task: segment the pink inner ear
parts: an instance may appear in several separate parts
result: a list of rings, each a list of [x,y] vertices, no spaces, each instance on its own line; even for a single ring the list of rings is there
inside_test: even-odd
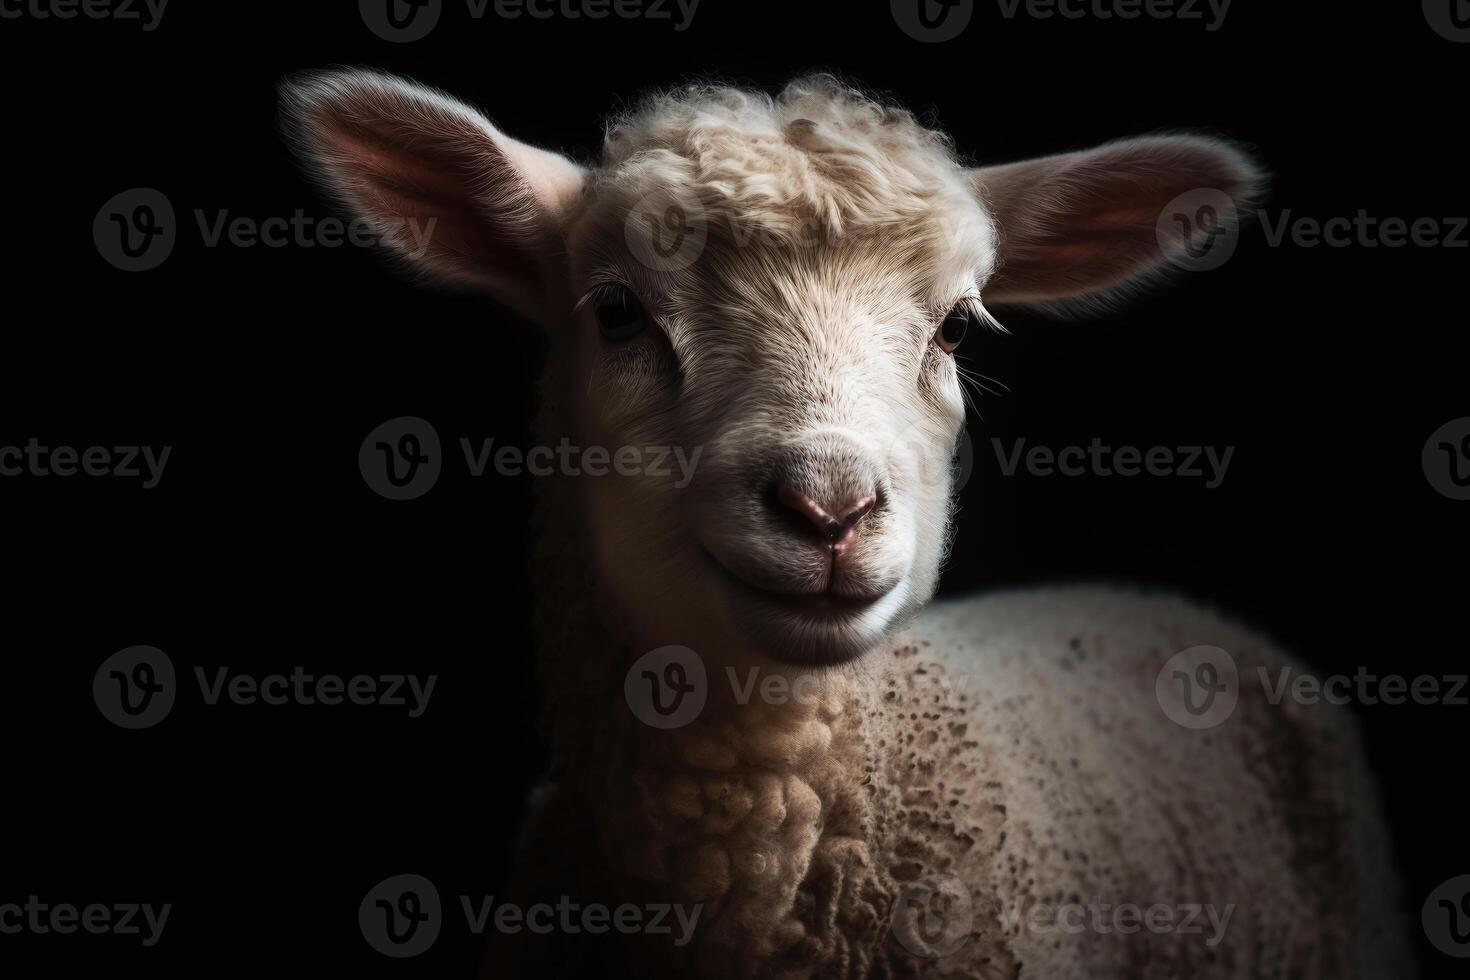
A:
[[[514,195],[522,192],[515,175],[484,134],[465,126],[465,133],[412,134],[383,120],[380,129],[329,118],[320,121],[317,134],[339,183],[369,220],[403,252],[442,278],[498,284],[536,279],[538,268],[527,252],[519,226],[524,220],[526,205],[514,206]],[[510,193],[501,195],[501,212],[474,194],[477,187],[506,187]]]
[[[1165,137],[1121,142],[1094,150],[977,171],[978,188],[991,208],[999,227],[1001,265],[986,287],[986,298],[995,302],[1042,302],[1081,297],[1118,287],[1163,264],[1166,244],[1159,241],[1158,222],[1165,207],[1182,193],[1209,188],[1241,199],[1253,191],[1254,170],[1244,157],[1221,143],[1190,137]]]
[[[1145,207],[1134,206],[1130,207],[1119,206],[1105,209],[1090,214],[1078,216],[1077,232],[1117,233],[1145,226],[1152,227],[1157,217],[1157,213]]]
[[[549,264],[554,253],[562,210],[581,185],[582,171],[569,160],[506,138],[474,109],[446,95],[405,80],[370,72],[347,70],[304,75],[283,85],[283,109],[297,142],[329,186],[382,236],[406,262],[438,279],[477,286],[534,319],[546,321],[551,301]]]

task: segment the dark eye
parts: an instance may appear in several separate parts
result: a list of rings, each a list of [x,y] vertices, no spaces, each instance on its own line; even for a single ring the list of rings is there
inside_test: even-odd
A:
[[[641,304],[628,288],[618,285],[600,287],[594,301],[594,312],[603,336],[611,341],[622,341],[634,337],[643,330],[646,322],[645,312]]]
[[[939,326],[934,336],[934,343],[946,353],[952,354],[964,339],[970,322],[970,314],[964,306],[956,306],[946,316]]]

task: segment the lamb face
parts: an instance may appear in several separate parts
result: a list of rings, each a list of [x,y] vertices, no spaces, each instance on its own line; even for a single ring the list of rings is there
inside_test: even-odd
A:
[[[1097,150],[981,170],[961,166],[942,135],[823,76],[796,81],[777,98],[701,86],[653,98],[609,129],[600,163],[590,169],[508,138],[472,109],[441,94],[386,76],[338,71],[305,77],[286,86],[287,117],[307,157],[351,206],[370,219],[417,267],[439,278],[476,285],[547,326],[554,351],[548,392],[578,445],[634,450],[643,463],[676,457],[694,467],[615,467],[617,475],[579,481],[575,517],[589,529],[596,581],[636,646],[688,645],[718,664],[765,659],[823,665],[845,662],[878,645],[934,593],[947,534],[952,455],[964,417],[954,351],[965,331],[992,323],[982,302],[1068,302],[1102,296],[1158,268],[1181,243],[1158,217],[1172,199],[1198,187],[1231,198],[1249,191],[1253,170],[1234,150],[1205,139],[1170,137],[1110,144]]]
[[[964,414],[954,360],[934,339],[947,313],[977,308],[973,265],[942,276],[925,248],[906,258],[877,240],[839,244],[720,246],[722,258],[679,277],[623,273],[632,257],[574,272],[576,283],[602,283],[576,324],[580,435],[589,445],[678,447],[698,462],[688,486],[679,488],[677,475],[588,483],[585,490],[599,574],[635,622],[668,624],[675,608],[689,624],[645,643],[699,636],[699,649],[758,654],[807,663],[836,663],[864,652],[933,593],[949,508],[950,458]],[[599,326],[599,319],[621,324],[637,319],[631,338]],[[605,258],[613,248],[573,252]]]
[[[760,656],[817,665],[846,661],[873,647],[933,593],[949,510],[950,459],[964,414],[952,347],[939,333],[947,318],[951,340],[984,315],[978,292],[995,262],[993,224],[940,137],[865,100],[843,99],[827,82],[797,84],[778,103],[699,88],[654,101],[610,129],[602,162],[567,230],[570,287],[582,300],[574,328],[580,436],[593,445],[678,445],[700,459],[693,482],[681,490],[669,480],[605,481],[586,487],[599,574],[635,623],[660,625],[643,643],[683,642],[724,660]]]

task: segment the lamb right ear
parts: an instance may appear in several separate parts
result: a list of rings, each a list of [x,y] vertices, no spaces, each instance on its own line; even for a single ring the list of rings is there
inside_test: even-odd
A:
[[[1252,200],[1265,179],[1255,163],[1236,147],[1210,138],[1178,135],[1121,140],[1092,149],[969,171],[974,187],[999,226],[998,268],[983,290],[988,302],[1050,305],[1104,297],[1148,279],[1180,256],[1189,244],[1188,232],[1163,221],[1166,207],[1191,200],[1196,194],[1217,212],[1222,229],[1237,220],[1238,205]]]
[[[552,261],[559,251],[562,217],[583,184],[584,171],[565,157],[505,137],[478,111],[438,91],[385,74],[353,70],[334,70],[291,77],[281,84],[282,115],[290,140],[322,181],[385,240],[409,264],[438,280],[478,287],[536,321],[546,321],[554,285]]]

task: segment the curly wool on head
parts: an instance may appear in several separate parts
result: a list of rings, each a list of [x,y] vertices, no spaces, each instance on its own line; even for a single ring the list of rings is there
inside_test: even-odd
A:
[[[804,221],[816,221],[824,234],[832,238],[891,227],[947,207],[979,213],[947,135],[921,125],[910,111],[880,102],[828,74],[797,78],[776,95],[702,83],[648,96],[635,109],[609,122],[605,139],[601,181],[637,193],[677,187],[693,195],[704,206],[718,205],[735,219],[776,233],[798,234]]]

